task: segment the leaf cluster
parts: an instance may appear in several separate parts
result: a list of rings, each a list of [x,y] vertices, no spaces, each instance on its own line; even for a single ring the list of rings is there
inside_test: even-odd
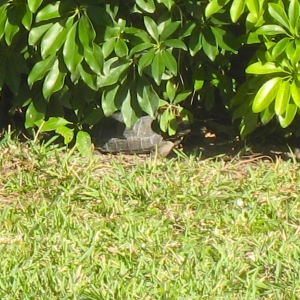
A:
[[[102,118],[119,111],[123,114],[126,125],[130,128],[144,113],[156,118],[159,112],[161,129],[171,135],[176,132],[178,118],[191,118],[191,114],[185,107],[184,103],[202,101],[207,109],[214,107],[216,97],[221,97],[226,107],[232,107],[234,119],[241,119],[241,130],[243,137],[256,128],[259,121],[265,124],[276,115],[282,127],[289,126],[297,114],[300,103],[299,80],[299,25],[300,5],[298,0],[292,0],[287,4],[280,0],[270,2],[263,0],[214,0],[205,2],[164,0],[137,0],[126,3],[122,1],[70,0],[59,1],[41,0],[37,1],[3,0],[0,4],[0,89],[9,89],[14,95],[11,111],[22,109],[25,114],[25,128],[38,127],[38,132],[53,131],[63,136],[65,144],[75,140],[80,145],[89,145],[87,126],[95,124]],[[240,65],[236,73],[232,59],[242,47],[254,43],[260,46],[246,70],[247,76],[245,80],[239,81],[246,74]]]
[[[259,26],[255,26],[252,32],[252,41],[256,39],[256,42],[261,42],[261,49],[256,55],[253,61],[245,70],[248,75],[248,81],[244,83],[240,90],[235,97],[232,104],[238,106],[234,113],[234,117],[242,117],[242,133],[244,136],[255,129],[258,121],[264,125],[269,123],[275,116],[281,127],[285,128],[292,124],[299,114],[300,102],[300,87],[299,64],[300,57],[299,28],[300,4],[298,0],[292,0],[288,3],[280,0],[270,3],[264,3],[261,9],[262,13],[259,24]]]

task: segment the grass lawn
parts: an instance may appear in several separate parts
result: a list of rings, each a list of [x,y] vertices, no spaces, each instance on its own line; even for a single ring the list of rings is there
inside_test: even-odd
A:
[[[273,163],[258,161],[225,163],[221,161],[189,159],[155,160],[132,158],[129,162],[119,156],[84,159],[73,153],[52,147],[38,146],[34,143],[20,144],[5,136],[0,147],[0,299],[7,300],[24,299],[122,299],[172,299],[176,300],[209,299],[300,299],[300,186],[299,167],[296,163],[279,161]]]

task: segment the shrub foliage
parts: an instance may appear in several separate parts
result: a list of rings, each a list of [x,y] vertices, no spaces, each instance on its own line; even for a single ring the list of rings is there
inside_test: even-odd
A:
[[[54,131],[64,137],[65,144],[75,139],[80,146],[90,144],[86,126],[95,124],[104,116],[109,116],[117,110],[121,111],[129,127],[144,113],[156,117],[159,110],[161,129],[173,135],[176,131],[178,117],[189,118],[191,113],[181,104],[185,101],[202,101],[208,109],[214,106],[216,97],[221,98],[224,106],[232,109],[234,119],[241,120],[241,135],[245,136],[256,128],[258,123],[266,124],[275,117],[283,128],[289,126],[297,115],[300,105],[300,85],[299,64],[300,56],[299,25],[300,5],[298,0],[285,1],[279,0],[214,0],[208,1],[178,0],[133,0],[129,1],[73,0],[52,1],[48,0],[0,0],[0,87],[3,93],[7,90],[14,95],[10,112],[22,109],[25,114],[25,128],[38,127],[39,132]]]

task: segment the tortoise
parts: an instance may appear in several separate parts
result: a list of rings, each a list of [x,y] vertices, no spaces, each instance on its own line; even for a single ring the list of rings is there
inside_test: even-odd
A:
[[[157,149],[158,154],[163,157],[168,155],[172,150],[190,130],[188,121],[181,121],[179,124],[179,131],[175,138],[169,138],[165,139],[162,134],[158,133],[153,127],[154,120],[149,115],[143,116],[134,124],[132,128],[127,128],[120,112],[116,112],[110,117],[102,119],[93,130],[92,135],[92,139],[96,150],[98,150],[103,153],[123,153],[134,154],[150,153],[154,150]]]

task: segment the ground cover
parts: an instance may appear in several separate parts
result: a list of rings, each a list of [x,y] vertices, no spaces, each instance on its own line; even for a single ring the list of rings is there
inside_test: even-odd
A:
[[[75,152],[30,142],[26,144],[13,141],[8,134],[1,142],[0,171],[0,298],[5,300],[16,299],[214,299],[300,299],[300,236],[299,165],[293,161],[288,162],[255,159],[226,162],[216,159],[202,161],[195,158],[177,158],[161,160],[157,158],[125,158],[121,156],[98,156],[83,159]]]

